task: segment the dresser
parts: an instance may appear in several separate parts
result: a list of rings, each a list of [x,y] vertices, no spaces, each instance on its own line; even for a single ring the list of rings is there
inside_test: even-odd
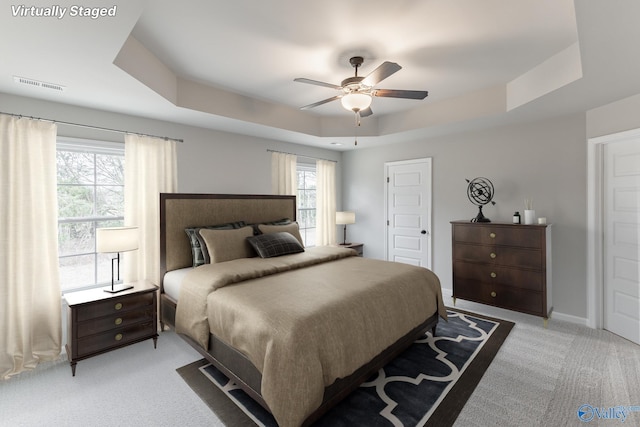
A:
[[[153,339],[155,348],[157,344],[157,286],[147,281],[139,281],[132,284],[133,288],[119,293],[113,294],[105,292],[101,288],[63,294],[67,304],[67,339],[66,350],[74,377],[78,361],[148,339]]]
[[[458,298],[495,306],[543,317],[546,322],[552,311],[551,250],[551,225],[523,225],[507,223],[471,223],[467,221],[452,221],[452,232],[453,296],[454,302]]]

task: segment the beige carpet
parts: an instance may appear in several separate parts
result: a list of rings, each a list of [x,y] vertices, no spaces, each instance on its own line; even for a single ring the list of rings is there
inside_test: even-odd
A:
[[[624,424],[620,420],[600,419],[596,416],[589,422],[583,422],[578,417],[579,408],[586,404],[599,409],[606,409],[619,406],[640,406],[640,347],[607,331],[596,330],[566,322],[551,320],[545,329],[540,318],[458,300],[457,307],[513,321],[516,325],[473,393],[455,423],[456,427],[493,426],[591,426],[640,425],[640,412],[630,412]]]

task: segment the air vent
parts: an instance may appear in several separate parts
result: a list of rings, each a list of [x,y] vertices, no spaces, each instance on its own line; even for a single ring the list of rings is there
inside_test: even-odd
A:
[[[50,83],[39,81],[32,79],[22,77],[14,76],[14,81],[17,83],[26,85],[30,86],[54,90],[59,91],[63,91],[67,88],[61,85]]]

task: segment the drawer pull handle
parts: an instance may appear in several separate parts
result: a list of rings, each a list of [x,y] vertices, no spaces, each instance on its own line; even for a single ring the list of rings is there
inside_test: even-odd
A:
[[[496,293],[495,291],[492,291],[490,295],[495,298],[497,294]]]
[[[116,318],[115,321],[115,325],[119,325],[122,324],[123,319],[121,318]]]
[[[498,275],[494,272],[491,272],[490,276],[493,278],[496,278],[497,276]]]
[[[115,340],[118,341],[122,340],[123,336],[120,332],[119,335],[118,333],[115,337]]]
[[[492,232],[490,234],[490,238],[494,239],[496,236],[496,234]]]
[[[490,258],[495,259],[497,255],[496,254],[492,252],[491,254],[490,252]]]
[[[117,310],[121,310],[123,306],[123,304],[121,303],[116,303],[114,307],[116,311]]]

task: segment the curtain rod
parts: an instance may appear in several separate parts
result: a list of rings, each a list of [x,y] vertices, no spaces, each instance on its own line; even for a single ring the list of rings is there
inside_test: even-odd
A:
[[[336,163],[338,162],[337,160],[327,159],[309,156],[301,155],[294,153],[280,151],[278,150],[268,149],[265,151],[269,152],[285,154],[295,155],[298,157],[317,160],[323,160],[332,162]]]
[[[35,120],[44,121],[66,125],[85,128],[119,133],[126,134],[136,134],[136,135],[152,137],[167,140],[175,141],[181,143],[185,142],[183,139],[173,138],[164,136],[160,136],[149,134],[137,132],[127,131],[102,127],[75,123],[57,120],[36,117],[19,114],[0,112],[0,114],[3,114],[21,118],[23,117],[28,118]]]

